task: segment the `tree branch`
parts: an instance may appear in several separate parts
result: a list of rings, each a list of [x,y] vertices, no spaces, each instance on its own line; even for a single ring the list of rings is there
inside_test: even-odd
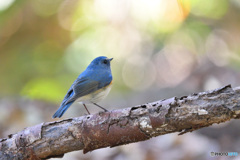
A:
[[[157,136],[174,132],[180,132],[179,135],[209,126],[215,123],[219,123],[227,121],[231,119],[238,119],[240,116],[240,88],[236,88],[232,89],[230,85],[211,91],[199,93],[195,93],[191,95],[178,98],[175,97],[168,99],[123,109],[114,110],[110,112],[101,112],[96,114],[74,118],[67,119],[59,121],[43,123],[32,127],[25,128],[24,130],[12,135],[5,139],[0,139],[0,155],[1,159],[42,159],[63,156],[65,153],[76,150],[83,150],[84,153],[100,148],[117,146],[130,143],[146,140]]]

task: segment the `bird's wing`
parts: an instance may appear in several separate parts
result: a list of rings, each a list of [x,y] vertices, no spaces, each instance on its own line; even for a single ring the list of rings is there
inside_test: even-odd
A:
[[[65,97],[64,98],[64,99],[62,103],[66,103],[66,104],[70,102],[74,101],[80,97],[87,95],[99,89],[99,83],[100,82],[96,81],[86,78],[78,78],[72,85],[69,90]]]

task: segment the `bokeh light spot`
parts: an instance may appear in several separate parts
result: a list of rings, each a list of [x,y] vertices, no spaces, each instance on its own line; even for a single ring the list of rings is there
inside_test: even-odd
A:
[[[134,56],[130,56],[127,60],[123,67],[122,74],[124,83],[129,87],[134,90],[142,90],[146,89],[152,85],[155,80],[156,75],[156,71],[152,62],[145,57],[141,57],[141,56],[136,55]]]
[[[16,1],[14,0],[0,0],[0,11],[6,10],[8,8]]]
[[[159,87],[172,87],[177,85],[187,78],[190,74],[193,69],[194,69],[195,61],[195,57],[188,48],[186,48],[183,46],[182,46],[171,45],[167,46],[157,54],[156,54],[154,58],[156,66],[158,72],[157,81]]]

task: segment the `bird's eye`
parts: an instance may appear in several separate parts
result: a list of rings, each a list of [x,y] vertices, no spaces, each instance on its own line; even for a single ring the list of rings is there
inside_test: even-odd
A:
[[[107,64],[107,60],[106,59],[102,62],[105,64]]]

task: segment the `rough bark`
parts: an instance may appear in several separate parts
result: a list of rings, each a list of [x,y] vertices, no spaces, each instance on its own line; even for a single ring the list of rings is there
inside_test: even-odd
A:
[[[147,140],[153,137],[174,132],[179,132],[180,135],[200,128],[209,126],[215,123],[219,123],[231,120],[240,118],[240,88],[236,88],[232,89],[230,85],[224,87],[211,91],[199,93],[194,93],[188,96],[184,96],[180,98],[175,97],[168,99],[123,109],[114,110],[110,112],[101,112],[96,114],[74,118],[67,119],[59,121],[43,123],[35,126],[26,128],[22,131],[0,140],[0,155],[1,159],[44,159],[52,157],[61,157],[65,153],[76,150],[83,150],[84,153],[100,148],[117,146],[130,143]]]

